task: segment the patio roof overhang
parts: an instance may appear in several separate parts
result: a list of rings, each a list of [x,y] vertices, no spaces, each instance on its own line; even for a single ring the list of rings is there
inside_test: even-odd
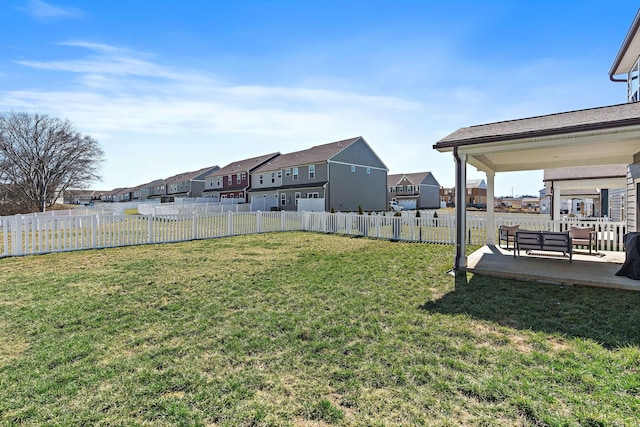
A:
[[[640,103],[625,104],[490,124],[463,128],[444,138],[434,145],[435,149],[441,152],[452,152],[456,146],[458,154],[467,155],[467,162],[482,172],[503,172],[547,169],[560,167],[617,164],[631,164],[640,159]]]

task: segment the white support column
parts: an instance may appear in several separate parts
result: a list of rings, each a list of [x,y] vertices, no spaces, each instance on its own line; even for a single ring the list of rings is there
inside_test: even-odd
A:
[[[460,165],[459,176],[460,182],[458,188],[456,190],[456,209],[457,217],[456,219],[459,223],[458,227],[462,235],[458,237],[458,254],[459,258],[458,263],[458,267],[462,269],[466,267],[466,241],[467,237],[466,216],[466,176],[467,156],[463,154],[460,154]]]
[[[486,245],[495,245],[495,232],[496,228],[494,210],[494,184],[495,172],[491,171],[486,173],[487,181],[486,216],[486,230],[487,236],[486,241]]]
[[[561,193],[559,188],[552,187],[553,195],[553,214],[552,218],[554,221],[554,231],[560,231],[559,227],[556,222],[557,221],[561,220]]]

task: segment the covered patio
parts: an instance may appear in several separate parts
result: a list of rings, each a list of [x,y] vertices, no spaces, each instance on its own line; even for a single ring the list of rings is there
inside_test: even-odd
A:
[[[466,169],[469,164],[486,173],[487,191],[487,230],[496,230],[496,225],[493,202],[495,174],[501,172],[535,170],[580,166],[623,164],[632,165],[640,162],[640,103],[623,104],[487,124],[462,128],[437,142],[433,147],[442,152],[452,152],[456,165],[456,212],[457,224],[454,269],[502,277],[506,276],[526,280],[538,280],[577,285],[610,287],[615,283],[617,287],[640,290],[635,281],[628,278],[613,276],[624,260],[624,252],[614,256],[580,258],[576,256],[573,263],[551,257],[522,257],[514,259],[512,252],[505,254],[496,246],[495,233],[487,233],[486,246],[467,258],[465,254],[466,208],[464,195],[466,191]],[[631,190],[627,196],[627,231],[636,231],[637,206],[635,193],[636,183],[632,180],[626,183]],[[561,189],[557,188],[552,195],[553,205],[552,219],[560,218],[560,204]]]

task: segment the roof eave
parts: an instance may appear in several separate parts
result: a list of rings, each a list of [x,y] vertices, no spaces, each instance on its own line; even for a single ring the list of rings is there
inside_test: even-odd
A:
[[[488,143],[510,141],[521,139],[545,137],[562,135],[575,133],[588,132],[640,125],[640,117],[636,117],[617,121],[585,124],[570,126],[558,129],[547,129],[543,130],[499,135],[494,135],[463,139],[440,142],[433,145],[434,149],[443,152],[451,151],[455,147]]]
[[[618,70],[623,60],[626,55],[628,50],[640,28],[640,9],[639,9],[629,30],[626,35],[624,40],[609,72],[609,76],[612,81],[620,81],[620,79],[616,79],[614,76],[622,74],[626,74],[629,70]]]

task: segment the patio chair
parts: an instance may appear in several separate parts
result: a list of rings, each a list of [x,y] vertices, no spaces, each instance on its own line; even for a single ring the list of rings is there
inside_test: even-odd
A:
[[[584,227],[577,227],[571,226],[569,232],[570,238],[571,236],[573,246],[588,246],[590,255],[592,252],[592,247],[597,253],[597,234],[595,230],[594,226]]]
[[[506,249],[510,249],[509,246],[510,241],[512,244],[512,248],[514,247],[513,244],[515,240],[515,235],[519,228],[519,225],[514,225],[510,226],[506,225],[501,225],[499,228],[499,247],[502,241],[506,241]]]

